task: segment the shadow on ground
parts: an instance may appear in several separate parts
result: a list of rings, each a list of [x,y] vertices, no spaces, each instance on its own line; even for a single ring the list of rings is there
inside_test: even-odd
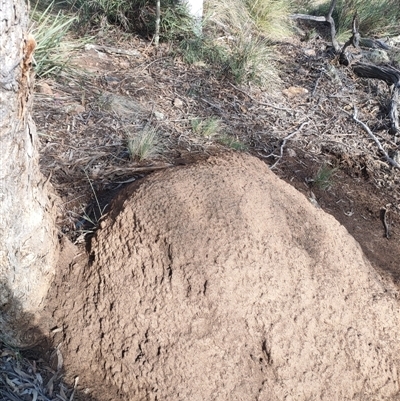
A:
[[[97,401],[94,397],[78,388],[79,378],[69,382],[64,379],[69,376],[63,365],[63,357],[61,352],[38,326],[35,322],[34,316],[30,313],[22,312],[19,300],[14,298],[2,308],[0,318],[1,331],[0,344],[0,400],[9,401],[25,401],[29,399],[90,401]],[[20,317],[18,321],[12,318],[18,310]],[[4,291],[9,292],[7,286],[4,286]]]

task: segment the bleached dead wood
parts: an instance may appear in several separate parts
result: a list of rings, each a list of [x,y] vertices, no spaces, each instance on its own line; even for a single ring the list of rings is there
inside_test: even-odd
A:
[[[293,19],[297,19],[310,20],[320,22],[327,22],[330,26],[332,45],[337,53],[340,51],[340,46],[336,38],[336,32],[335,23],[332,16],[333,10],[335,9],[336,3],[337,0],[332,0],[330,6],[330,7],[326,16],[314,16],[306,14],[292,14],[290,17]]]
[[[157,48],[159,44],[160,26],[160,18],[161,14],[160,7],[160,0],[156,0],[156,15],[155,28],[154,43]]]

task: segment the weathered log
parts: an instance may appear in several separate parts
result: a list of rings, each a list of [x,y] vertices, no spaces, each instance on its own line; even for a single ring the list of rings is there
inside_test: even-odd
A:
[[[355,63],[352,67],[353,71],[360,77],[365,78],[372,78],[379,79],[385,81],[389,85],[399,85],[400,79],[400,71],[393,67],[389,66],[378,66],[370,64],[362,63]]]
[[[377,66],[370,64],[356,63],[351,67],[357,76],[364,78],[372,78],[382,80],[389,85],[394,85],[389,110],[390,125],[389,134],[395,135],[400,132],[398,107],[400,96],[400,71],[393,67],[389,66]]]

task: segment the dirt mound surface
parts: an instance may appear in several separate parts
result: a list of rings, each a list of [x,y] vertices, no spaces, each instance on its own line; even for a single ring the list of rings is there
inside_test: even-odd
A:
[[[173,168],[149,176],[139,185],[135,184],[118,197],[92,244],[90,265],[80,272],[80,280],[73,286],[71,282],[58,294],[64,298],[61,320],[64,326],[64,353],[67,365],[80,375],[86,385],[93,384],[92,393],[100,400],[119,398],[125,400],[334,400],[400,400],[399,374],[400,370],[400,320],[398,296],[394,287],[382,280],[364,256],[358,244],[336,220],[311,204],[303,195],[271,173],[264,163],[248,155],[228,154],[192,165]]]

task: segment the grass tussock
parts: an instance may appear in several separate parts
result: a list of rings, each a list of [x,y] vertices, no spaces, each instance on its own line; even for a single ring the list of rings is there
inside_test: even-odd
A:
[[[269,37],[273,37],[272,25],[264,24],[265,30],[260,30],[259,26],[267,14],[267,6],[263,3],[266,9],[257,8],[254,4],[249,9],[249,2],[234,0],[227,0],[223,2],[212,0],[207,5],[203,23],[203,37],[190,36],[183,39],[179,45],[180,52],[184,60],[189,63],[203,64],[208,67],[214,67],[218,69],[218,73],[239,84],[254,83],[259,86],[273,90],[278,86],[280,81],[275,67],[273,50]],[[271,3],[286,3],[286,0],[276,0]],[[255,13],[258,17],[257,23],[255,20]],[[269,16],[273,19],[273,12]]]
[[[287,0],[246,0],[246,5],[252,18],[256,25],[269,40],[279,40],[290,36],[291,32],[291,29],[288,17],[291,11],[291,2]]]
[[[262,87],[266,87],[274,88],[279,81],[277,71],[272,61],[273,56],[273,52],[264,39],[257,37],[253,38],[242,38],[232,50],[232,52],[226,63],[227,69],[227,73],[233,77],[234,81],[240,84],[252,82]]]
[[[52,13],[53,7],[53,2],[43,10],[41,10],[38,3],[31,13],[32,26],[31,31],[37,43],[34,59],[35,61],[35,72],[38,77],[44,77],[58,74],[63,70],[70,68],[69,60],[73,51],[83,46],[86,41],[80,40],[69,41],[65,39],[67,34],[76,20],[76,16],[66,16],[60,11],[56,13]]]
[[[150,159],[160,154],[162,149],[161,148],[159,133],[156,128],[150,126],[146,126],[143,130],[138,133],[127,133],[127,146],[129,154],[131,159],[136,160],[142,161]]]
[[[314,186],[321,190],[325,191],[330,189],[333,185],[334,180],[333,180],[338,168],[333,168],[327,164],[323,164],[318,170],[313,180],[312,179],[313,186]]]
[[[206,119],[196,118],[191,121],[192,130],[197,134],[207,138],[211,138],[216,136],[220,132],[222,125],[220,119],[213,117]]]

